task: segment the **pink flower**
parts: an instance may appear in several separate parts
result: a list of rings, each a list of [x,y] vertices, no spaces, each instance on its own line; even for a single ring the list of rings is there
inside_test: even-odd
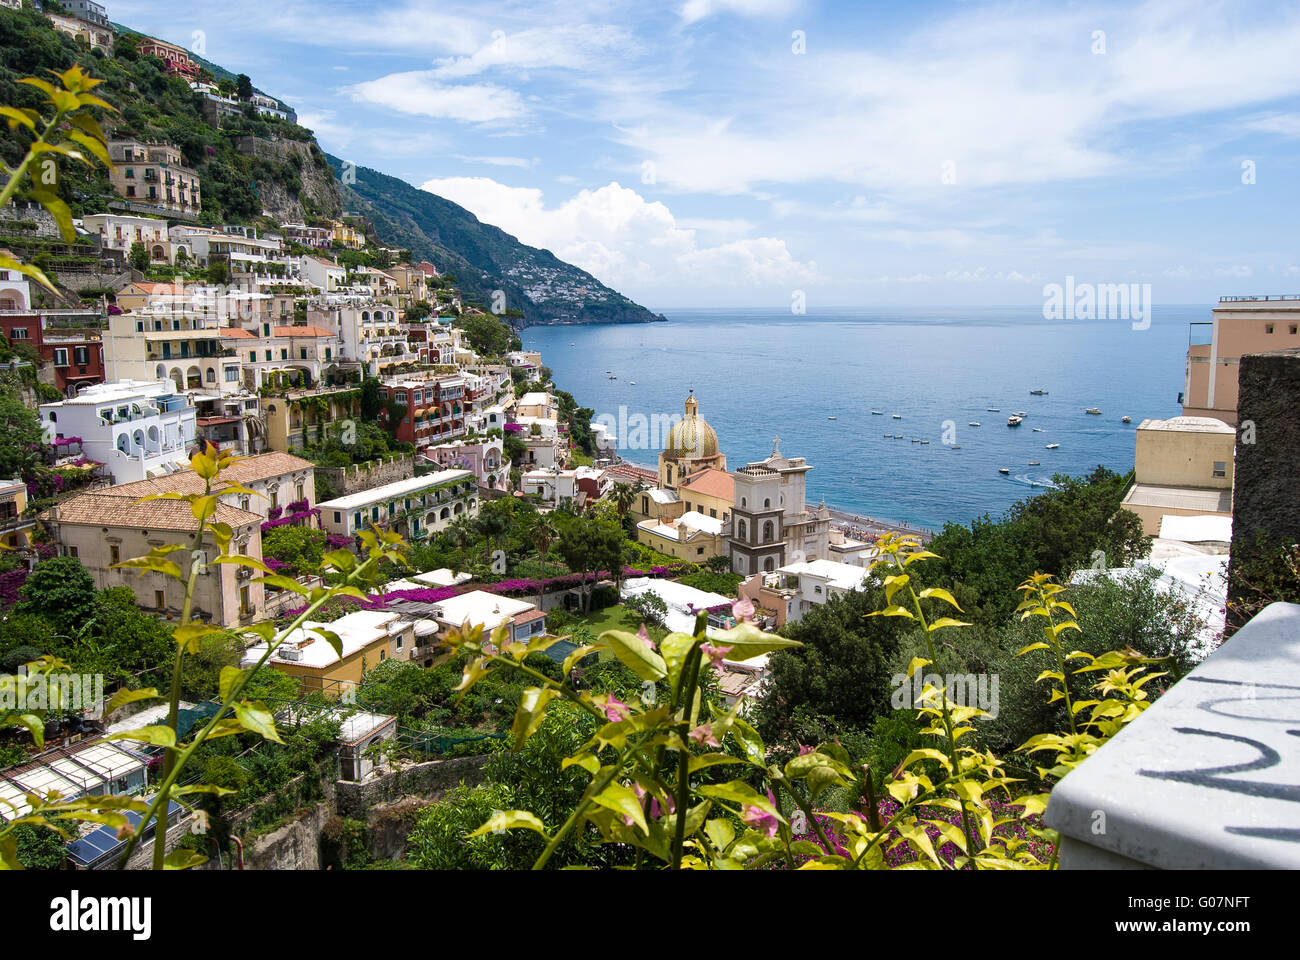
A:
[[[657,649],[656,645],[650,637],[644,624],[643,623],[638,631],[637,635],[649,649],[653,651]]]
[[[713,730],[712,724],[704,723],[691,730],[688,734],[688,739],[700,746],[705,746],[720,747],[721,745]]]
[[[748,826],[763,833],[769,838],[775,836],[779,823],[776,817],[759,807],[752,805],[745,805],[742,810],[741,819]],[[775,808],[775,799],[769,789],[768,794],[769,800]]]
[[[611,722],[616,722],[627,719],[631,716],[630,709],[623,703],[611,694],[606,696],[604,704],[604,710],[608,720]]]
[[[809,746],[800,744],[799,751],[799,757],[810,753],[815,752],[816,748],[812,746]]]
[[[752,601],[746,599],[742,599],[733,604],[731,609],[733,615],[738,621],[751,620],[755,612],[755,607]]]
[[[706,643],[701,646],[701,651],[714,667],[720,666],[725,657],[733,648],[730,646],[717,646]]]

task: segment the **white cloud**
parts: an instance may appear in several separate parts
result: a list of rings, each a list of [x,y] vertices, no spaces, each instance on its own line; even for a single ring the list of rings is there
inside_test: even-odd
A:
[[[531,159],[507,156],[470,156],[457,154],[453,157],[464,162],[506,167],[530,168],[538,162],[536,157]]]
[[[433,73],[440,78],[461,78],[476,75],[493,68],[521,70],[552,68],[587,71],[607,65],[611,57],[629,57],[638,49],[634,38],[622,28],[607,24],[578,24],[529,28],[516,33],[494,30],[491,40],[468,56],[449,58],[439,61]]]
[[[1259,132],[1272,133],[1288,139],[1295,139],[1300,138],[1300,113],[1276,113],[1249,118],[1241,125],[1246,129]]]
[[[688,24],[697,22],[720,13],[730,13],[746,16],[765,16],[769,17],[783,15],[791,11],[797,5],[791,0],[687,0],[681,8],[680,14],[683,21]]]
[[[466,207],[485,223],[494,224],[527,244],[548,249],[561,259],[578,265],[617,289],[662,289],[682,285],[701,288],[733,286],[739,284],[759,286],[814,282],[820,278],[815,263],[796,261],[783,240],[772,237],[737,238],[710,247],[699,242],[697,231],[678,222],[664,203],[648,201],[634,190],[614,182],[595,190],[584,189],[558,205],[548,208],[541,189],[513,187],[482,177],[450,177],[430,180],[422,187]]]
[[[487,83],[454,85],[444,84],[435,79],[434,72],[425,70],[395,73],[345,88],[354,101],[371,103],[409,114],[456,120],[468,123],[486,124],[519,119],[528,111],[520,95],[513,90]]]

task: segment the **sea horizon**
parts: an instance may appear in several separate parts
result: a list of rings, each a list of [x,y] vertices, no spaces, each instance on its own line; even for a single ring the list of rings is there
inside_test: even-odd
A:
[[[527,349],[539,349],[557,384],[600,418],[626,423],[680,414],[687,393],[694,390],[702,415],[715,429],[731,470],[770,455],[777,435],[784,455],[808,458],[808,505],[825,504],[840,512],[931,529],[1001,513],[1018,500],[1047,488],[1054,474],[1085,475],[1100,464],[1122,474],[1133,468],[1135,429],[1145,419],[1180,415],[1177,394],[1182,391],[1189,323],[1209,316],[1207,304],[1156,305],[1145,330],[1126,320],[1043,320],[1041,306],[819,308],[797,316],[787,309],[721,308],[664,309],[665,323],[531,326],[520,334]],[[620,435],[620,457],[654,470],[662,436],[630,448]],[[1022,426],[1006,427],[1008,415],[1026,412]],[[1100,417],[1084,414],[1087,407],[1101,407]]]

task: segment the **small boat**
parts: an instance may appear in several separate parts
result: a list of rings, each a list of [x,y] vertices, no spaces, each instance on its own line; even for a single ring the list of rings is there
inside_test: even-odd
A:
[[[928,440],[924,440],[924,439],[919,442],[923,445],[927,445],[931,442]]]
[[[884,438],[892,438],[893,436],[892,434],[886,433],[887,434],[883,434]]]
[[[1030,461],[1029,460],[1028,465],[1033,466],[1037,466],[1042,464],[1038,461]]]
[[[607,378],[611,380],[617,379],[617,375],[611,375]]]
[[[1130,423],[1132,418],[1129,416],[1124,416],[1121,418],[1121,422],[1126,423]]]
[[[902,419],[902,415],[897,414],[893,414],[892,417],[894,419]]]
[[[1009,475],[1010,472],[1008,468],[999,468],[998,473],[1005,475]]]
[[[1048,391],[1041,389],[1037,389],[1035,390],[1031,390],[1030,393],[1031,395],[1040,396],[1047,395]]]
[[[913,443],[917,443],[921,442],[919,438],[912,438],[911,441]]]
[[[1099,408],[1093,407],[1085,409],[1085,413],[1091,415],[1100,415],[1103,413]]]
[[[827,419],[833,421],[839,419],[835,416],[828,416]]]
[[[882,411],[876,410],[872,410],[871,413],[873,415],[883,415]]]
[[[1000,412],[1000,408],[987,408],[987,412]]]
[[[968,425],[972,427],[980,427],[981,423],[977,421],[971,421]]]
[[[1022,419],[1027,417],[1027,412],[1023,411],[1014,411],[1012,415],[1018,417]]]
[[[949,448],[953,450],[957,450],[961,449],[960,445],[953,445]]]
[[[893,435],[894,440],[895,439],[903,439],[903,435]]]
[[[1046,449],[1052,450],[1060,448],[1060,443],[1052,443],[1046,445]]]
[[[1044,428],[1038,428],[1034,427],[1036,428],[1032,428],[1033,432],[1045,432]]]
[[[1017,427],[1022,423],[1022,418],[1014,415],[1008,418],[1007,423],[1008,427]]]
[[[636,385],[637,383],[637,381],[633,380],[628,382],[631,385]]]

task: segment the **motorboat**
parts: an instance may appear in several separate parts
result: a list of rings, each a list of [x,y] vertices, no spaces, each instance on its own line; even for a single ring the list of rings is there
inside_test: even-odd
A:
[[[892,417],[894,419],[902,419],[902,415],[897,414],[893,414]]]
[[[1060,448],[1060,443],[1052,443],[1046,445],[1046,449],[1052,450]]]
[[[1036,428],[1032,428],[1033,432],[1045,432],[1044,428],[1038,428],[1034,427]]]
[[[971,421],[968,425],[972,427],[980,427],[981,423],[977,421]]]
[[[1012,415],[1018,417],[1022,419],[1028,416],[1027,412],[1023,411],[1013,411]]]
[[[1021,423],[1023,419],[1019,416],[1014,415],[1008,418],[1007,423],[1008,427],[1018,427]]]
[[[1048,391],[1041,389],[1037,389],[1032,391],[1031,389],[1030,394],[1036,396],[1043,396],[1048,394]]]
[[[999,468],[998,473],[1005,475],[1009,475],[1010,472],[1008,468]]]
[[[1028,465],[1032,466],[1036,466],[1041,465],[1041,462],[1037,461],[1030,461],[1029,460]]]
[[[987,412],[1000,412],[1000,408],[987,408]]]
[[[893,435],[894,440],[895,439],[903,439],[903,435]]]
[[[931,442],[928,440],[923,439],[920,441],[922,445],[927,445]]]
[[[1095,407],[1085,408],[1085,413],[1091,415],[1101,415],[1102,413],[1101,409]]]
[[[953,445],[949,448],[953,450],[957,450],[961,449],[960,445]]]
[[[1124,416],[1121,418],[1121,422],[1126,423],[1131,423],[1131,416]]]
[[[827,419],[833,421],[839,419],[835,416],[828,416]]]
[[[871,413],[873,415],[883,415],[882,411],[876,410],[872,410]]]
[[[917,443],[921,442],[919,438],[912,438],[911,441],[913,443]]]

